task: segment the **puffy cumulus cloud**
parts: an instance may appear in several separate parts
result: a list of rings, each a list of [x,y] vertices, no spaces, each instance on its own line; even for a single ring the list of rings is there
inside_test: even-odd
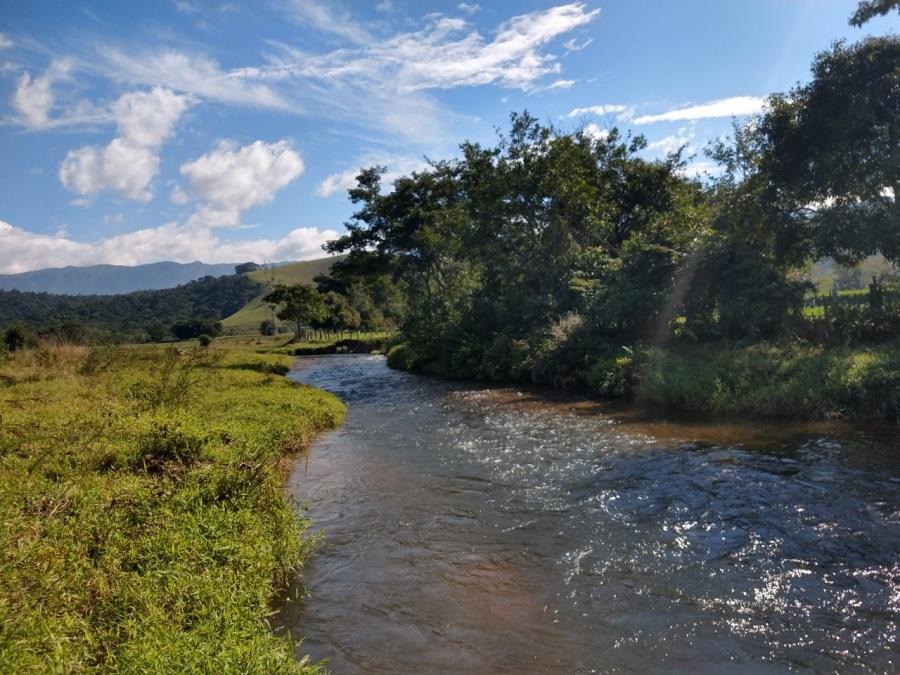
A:
[[[601,128],[596,123],[588,123],[583,129],[583,133],[590,138],[596,141],[602,141],[609,137],[609,130]]]
[[[634,119],[635,124],[648,124],[660,122],[681,121],[690,121],[711,118],[734,117],[752,115],[761,112],[765,107],[766,99],[762,97],[746,96],[739,96],[715,100],[707,103],[675,109],[661,113],[641,116]]]
[[[106,190],[117,192],[129,198],[146,202],[153,198],[149,185],[159,169],[159,148],[171,135],[175,124],[193,100],[188,96],[177,94],[167,89],[157,87],[149,91],[128,93],[120,97],[112,106],[112,113],[118,125],[118,134],[106,147],[88,146],[69,152],[59,167],[59,178],[67,189],[83,197],[89,197]],[[75,203],[85,203],[90,201],[82,199]]]
[[[182,205],[187,204],[189,200],[189,196],[185,192],[179,185],[175,185],[171,191],[169,197],[170,201],[174,204],[178,205]]]
[[[652,153],[667,154],[673,153],[683,148],[689,153],[695,151],[690,145],[695,136],[694,130],[682,128],[676,134],[668,135],[648,143],[646,150]]]
[[[53,61],[43,75],[34,78],[29,72],[22,73],[17,82],[12,97],[11,103],[17,114],[15,121],[24,126],[35,129],[42,129],[51,125],[51,111],[54,106],[55,100],[53,85],[59,81],[68,78],[73,67],[72,61],[68,59],[59,59]]]
[[[356,178],[364,168],[375,166],[382,166],[386,168],[386,172],[382,176],[382,185],[389,186],[397,179],[412,172],[424,169],[427,165],[423,159],[412,157],[385,155],[369,155],[358,162],[351,168],[331,174],[321,181],[316,190],[316,194],[322,197],[330,197],[336,194],[342,194],[357,185]]]
[[[241,240],[226,240],[210,229],[174,222],[119,235],[91,243],[74,241],[61,232],[54,236],[32,233],[0,220],[0,273],[16,273],[53,266],[105,264],[134,265],[165,260],[184,262],[199,260],[212,263],[220,262],[300,260],[323,256],[321,245],[337,236],[337,232],[309,227],[293,229],[282,237]]]
[[[181,166],[180,172],[188,181],[193,192],[205,201],[191,218],[191,224],[213,227],[227,227],[239,225],[241,212],[252,206],[269,202],[273,199],[276,192],[301,175],[304,170],[303,160],[287,140],[270,143],[258,141],[239,148],[229,141],[221,141],[215,150]]]

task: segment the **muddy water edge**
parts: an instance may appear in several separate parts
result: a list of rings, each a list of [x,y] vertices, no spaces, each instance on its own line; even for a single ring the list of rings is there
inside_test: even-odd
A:
[[[320,438],[289,476],[288,490],[326,540],[321,550],[281,602],[273,622],[277,630],[306,638],[296,653],[322,659],[334,673],[511,672],[893,672],[898,668],[898,622],[900,618],[900,446],[895,429],[767,422],[705,423],[649,419],[594,402],[549,397],[540,391],[444,382],[389,369],[381,356],[327,356],[300,359],[291,378],[337,393],[349,405],[345,426]]]

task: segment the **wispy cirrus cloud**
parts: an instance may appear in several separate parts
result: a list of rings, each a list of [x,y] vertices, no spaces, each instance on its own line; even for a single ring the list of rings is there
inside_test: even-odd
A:
[[[608,116],[614,116],[617,120],[624,121],[628,121],[633,117],[634,111],[633,106],[621,104],[602,104],[590,106],[573,108],[567,115],[570,118],[589,116],[601,117]]]
[[[765,97],[747,96],[737,96],[713,101],[702,104],[678,108],[661,113],[640,116],[633,120],[635,124],[650,124],[660,122],[683,121],[691,121],[710,118],[734,117],[752,115],[760,112],[764,109],[766,101]]]
[[[358,44],[367,44],[373,40],[373,36],[361,23],[357,21],[345,10],[341,8],[337,2],[322,2],[318,0],[283,0],[288,14],[305,27],[311,27],[321,32]]]

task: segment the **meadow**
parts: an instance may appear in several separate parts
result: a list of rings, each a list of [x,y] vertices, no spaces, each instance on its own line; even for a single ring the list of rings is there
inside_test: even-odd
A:
[[[46,344],[0,357],[0,671],[23,673],[102,671],[294,673],[315,672],[315,664],[295,661],[291,641],[273,635],[266,620],[275,591],[300,570],[317,543],[306,522],[283,494],[283,479],[291,461],[317,434],[341,423],[345,407],[332,395],[285,380],[292,356],[259,352],[268,346],[254,339],[202,347],[190,342],[172,346],[96,347]]]

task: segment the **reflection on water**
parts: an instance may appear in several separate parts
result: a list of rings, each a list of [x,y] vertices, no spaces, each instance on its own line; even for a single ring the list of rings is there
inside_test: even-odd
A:
[[[324,547],[304,573],[308,598],[296,587],[281,607],[275,623],[306,640],[298,652],[326,659],[333,672],[781,672],[788,670],[887,672],[897,669],[900,604],[900,449],[893,435],[822,425],[720,425],[646,421],[595,403],[546,399],[533,392],[444,383],[389,370],[382,358],[348,356],[304,359],[292,377],[341,395],[350,408],[345,426],[321,439],[293,472],[288,488],[326,537]]]

